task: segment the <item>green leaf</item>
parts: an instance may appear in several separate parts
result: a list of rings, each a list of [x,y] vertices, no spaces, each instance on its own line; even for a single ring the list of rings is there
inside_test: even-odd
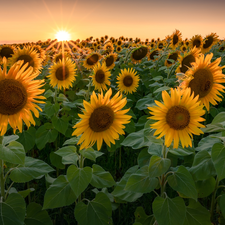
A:
[[[51,129],[47,126],[50,124],[45,124],[38,128],[38,130],[36,132],[36,144],[39,150],[41,150],[45,147],[46,143],[51,143],[55,141],[58,135],[58,132],[56,130],[52,129]]]
[[[74,146],[65,146],[67,147],[63,147],[56,151],[55,154],[56,154],[62,157],[62,163],[65,164],[72,164],[77,165],[77,161],[79,157],[77,153],[77,148]]]
[[[186,213],[185,220],[183,225],[210,225],[212,224],[210,220],[210,215],[209,211],[205,208],[198,202],[196,202],[192,200],[189,205],[190,206],[186,207]]]
[[[152,93],[155,93],[162,92],[162,91],[166,90],[166,91],[171,89],[171,87],[165,86],[159,88]]]
[[[14,141],[15,141],[20,137],[17,135],[12,135],[8,136],[3,136],[3,138],[2,145],[5,146],[11,142]]]
[[[215,188],[216,182],[214,177],[211,177],[207,179],[202,181],[197,181],[196,183],[196,187],[198,194],[198,198],[204,198],[208,196],[213,192]]]
[[[10,225],[14,224],[19,225],[24,225],[24,220],[25,216],[26,206],[25,202],[23,198],[20,194],[16,193],[11,193],[13,194],[10,194],[5,202],[0,202],[0,224],[5,225]]]
[[[54,116],[52,119],[53,126],[54,126],[57,131],[65,135],[65,133],[69,125],[68,121],[64,118],[65,117],[59,118]]]
[[[97,192],[95,199],[89,202],[88,203],[87,205],[82,202],[78,203],[75,208],[75,217],[79,224],[80,225],[106,225],[110,224],[112,212],[111,203],[109,199],[105,193],[99,192],[98,194]]]
[[[218,182],[219,181],[225,178],[225,149],[224,145],[220,143],[217,143],[213,145],[212,150],[211,156],[217,173],[218,178]]]
[[[51,219],[48,214],[46,210],[42,210],[42,206],[34,202],[33,202],[29,204],[27,208],[27,212],[26,216],[25,221],[24,220],[25,225],[52,225],[52,223]]]
[[[60,108],[59,104],[58,103],[52,104],[51,102],[47,101],[45,105],[45,109],[44,111],[50,119],[54,114],[58,113],[58,112]]]
[[[25,156],[25,152],[24,148],[22,144],[16,141],[12,141],[6,146],[4,146],[0,144],[0,159],[1,159],[7,162],[15,164],[24,164]]]
[[[158,223],[158,225],[183,225],[185,217],[186,211],[185,205],[183,199],[179,197],[173,198],[174,199],[167,198],[169,197],[163,198],[158,196],[155,199],[152,206],[154,215]]]
[[[169,168],[171,164],[171,163],[170,159],[164,158],[158,157],[160,156],[153,155],[150,160],[149,167],[149,177],[157,177],[165,173]]]
[[[48,89],[44,94],[44,95],[46,98],[53,97],[54,97],[55,93],[50,89]]]
[[[130,176],[126,184],[125,189],[125,190],[130,191],[132,191],[138,193],[149,193],[155,189],[157,187],[158,183],[158,179],[154,177],[154,178],[149,177],[148,169],[148,165],[146,165],[138,170],[133,174]]]
[[[55,153],[56,152],[51,152],[50,154],[50,158],[51,164],[57,168],[61,169],[65,169],[65,165],[63,164],[62,163],[62,157]]]
[[[197,202],[197,191],[195,185],[195,183],[191,175],[187,169],[183,166],[179,166],[178,170],[171,175],[167,178],[169,184],[172,188],[178,192],[179,192],[186,196],[186,197],[195,199]]]
[[[190,171],[192,175],[194,179],[195,180],[203,180],[207,179],[212,176],[214,176],[216,175],[216,171],[210,155],[206,150],[201,150],[203,151],[198,152],[195,156],[192,167],[189,169],[189,173]]]
[[[215,143],[220,143],[221,141],[217,138],[215,138],[215,135],[210,135],[206,137],[201,139],[198,144],[198,148],[197,146],[196,151],[200,151],[204,150],[211,151],[212,148]],[[218,133],[217,135],[219,135]]]
[[[77,198],[74,193],[65,175],[60,175],[53,183],[47,190],[44,197],[44,204],[43,209],[47,209],[51,208],[51,209],[60,207],[67,206],[75,202],[76,198]]]
[[[21,133],[19,138],[18,141],[19,142],[24,146],[26,152],[27,152],[33,148],[35,144],[36,129],[34,127],[30,127],[29,129],[24,131]]]
[[[91,185],[97,188],[111,187],[111,186],[115,185],[115,182],[111,174],[107,171],[106,171],[100,166],[96,164],[94,164],[92,165],[93,171],[92,178],[90,184],[91,182]]]
[[[137,159],[139,167],[142,167],[146,165],[149,165],[150,160],[151,156],[148,152],[148,149],[144,148],[145,149],[142,149],[138,156],[138,159]]]
[[[96,157],[95,150],[92,148],[86,148],[88,149],[83,149],[79,151],[81,155],[84,155],[82,156],[93,161],[97,160],[96,159]]]
[[[154,216],[152,215],[149,216],[147,215],[146,214],[143,208],[144,207],[137,207],[134,214],[135,216],[135,224],[132,225],[138,224],[137,225],[139,224],[144,225],[153,225],[154,221]]]
[[[130,176],[138,170],[138,165],[137,165],[128,169],[121,180],[119,181],[121,182],[117,182],[117,184],[115,188],[111,194],[116,198],[116,201],[120,200],[128,202],[133,202],[135,201],[143,195],[142,193],[137,193],[130,191],[128,191],[124,190],[125,187],[128,179]]]
[[[216,124],[220,123],[221,125],[225,126],[225,112],[220,112],[220,113],[216,115],[211,124]]]
[[[88,185],[91,181],[92,177],[92,170],[90,167],[78,168],[75,165],[71,165],[67,170],[67,177],[71,186],[72,189],[77,197],[86,189]]]
[[[27,189],[23,191],[19,191],[18,194],[19,194],[24,198],[28,196],[29,194],[30,193],[36,190],[34,188],[30,188],[28,189]]]
[[[153,100],[152,94],[149,94],[143,98],[138,100],[136,104],[135,108],[138,108],[140,110],[147,109],[148,105],[152,104],[153,102],[154,104],[154,98]]]
[[[63,146],[66,145],[73,145],[77,144],[78,140],[79,142],[80,137],[73,137],[69,139],[64,142]]]
[[[170,148],[169,147],[169,152],[175,155],[181,156],[185,156],[190,155],[195,153],[195,149],[190,147],[186,148],[185,148],[180,147],[176,149]]]
[[[225,219],[225,194],[224,194],[220,197],[219,202],[220,208],[223,216]]]
[[[41,160],[32,158],[30,157],[26,157],[24,166],[22,166],[22,165],[13,169],[10,175],[10,179],[16,182],[20,183],[27,182],[33,179],[39,178],[39,177],[48,173],[54,171],[54,169],[48,165],[48,164]]]

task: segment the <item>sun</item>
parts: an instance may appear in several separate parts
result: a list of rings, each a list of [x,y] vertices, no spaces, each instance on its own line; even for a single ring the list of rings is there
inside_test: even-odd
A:
[[[56,35],[56,39],[59,41],[69,41],[70,39],[70,34],[67,32],[63,30],[59,31],[58,31]]]

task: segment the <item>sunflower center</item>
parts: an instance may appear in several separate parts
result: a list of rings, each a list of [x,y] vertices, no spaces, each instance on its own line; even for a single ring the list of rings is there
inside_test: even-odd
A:
[[[0,81],[0,114],[5,115],[12,115],[17,113],[18,112],[26,105],[27,101],[27,93],[25,88],[19,81],[11,79],[5,79]]]
[[[144,47],[141,47],[135,50],[134,51],[132,55],[133,59],[138,60],[140,60],[146,56],[148,51],[148,48],[143,46]]]
[[[101,106],[97,108],[92,112],[92,113],[89,119],[89,125],[92,131],[97,132],[101,132],[107,130],[112,124],[114,120],[114,114],[113,110],[109,107],[105,106]]]
[[[3,58],[4,57],[8,58],[11,57],[14,52],[13,51],[10,47],[3,47],[0,52],[0,56]]]
[[[209,36],[206,40],[204,44],[203,43],[203,48],[207,48],[211,46],[213,42],[213,40],[214,40],[212,36]]]
[[[179,54],[175,52],[175,53],[170,54],[168,58],[169,59],[173,59],[171,60],[177,61],[178,55]],[[168,65],[169,64],[171,64],[173,63],[167,60]]]
[[[61,66],[56,70],[55,74],[56,78],[61,81],[66,80],[69,76],[69,71],[67,67],[65,66]]]
[[[197,48],[201,45],[201,41],[199,39],[195,39],[193,42],[193,47],[196,46]]]
[[[154,57],[159,55],[159,54],[158,50],[154,50],[150,55],[150,59],[153,60],[156,58]]]
[[[93,65],[97,63],[99,59],[98,55],[96,54],[94,54],[87,59],[87,64],[89,65]]]
[[[31,67],[30,66],[34,68],[34,62],[32,57],[28,55],[22,55],[18,57],[17,61],[22,60],[24,60],[23,64],[24,66],[27,62],[28,64],[27,68]]]
[[[98,83],[104,83],[105,79],[105,75],[104,71],[100,69],[100,70],[97,71],[95,75],[95,78]]]
[[[204,97],[211,91],[213,83],[213,77],[210,71],[206,69],[200,69],[196,71],[193,76],[194,76],[194,79],[191,80],[189,84],[189,86],[194,93],[195,96],[199,95],[199,99],[200,98]]]
[[[159,43],[158,48],[161,49],[163,48],[163,43]]]
[[[128,75],[126,76],[125,76],[123,80],[123,84],[127,87],[129,87],[133,84],[133,80],[132,76]]]
[[[106,66],[108,67],[112,65],[114,62],[114,57],[112,56],[110,56],[106,58],[105,63],[106,61]]]
[[[188,125],[190,121],[190,114],[188,110],[185,107],[181,106],[172,106],[168,111],[166,115],[166,121],[168,125],[172,128],[176,130],[181,130],[188,126]]]
[[[177,35],[175,34],[173,37],[173,45],[176,45],[178,43],[178,39],[179,40]]]
[[[184,57],[181,64],[183,65],[181,66],[180,70],[183,74],[184,73],[190,68],[187,67],[191,67],[191,63],[194,62],[195,62],[195,57],[193,55],[189,55],[185,57]]]

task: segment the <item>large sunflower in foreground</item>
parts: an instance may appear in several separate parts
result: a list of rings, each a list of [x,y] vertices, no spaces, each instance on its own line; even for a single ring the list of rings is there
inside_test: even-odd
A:
[[[93,69],[93,68],[98,62],[102,57],[98,52],[94,52],[94,53],[89,54],[85,59],[83,63],[83,66],[88,69]]]
[[[211,33],[211,34],[206,36],[202,47],[202,50],[201,50],[203,54],[208,52],[212,47],[214,45],[219,41],[218,36],[216,33]]]
[[[37,110],[43,111],[40,107],[33,103],[45,103],[39,99],[45,99],[45,96],[40,96],[44,91],[44,89],[39,89],[44,85],[42,80],[33,80],[39,75],[34,73],[32,67],[27,68],[28,62],[24,65],[23,61],[19,61],[14,64],[7,73],[7,63],[6,58],[3,58],[3,71],[0,67],[0,135],[2,136],[6,133],[8,124],[12,127],[14,132],[19,128],[19,132],[22,132],[22,122],[24,121],[27,127],[29,128],[30,124],[36,125],[31,111],[34,113],[35,117],[39,117],[39,111]]]
[[[83,114],[78,114],[82,120],[74,126],[75,130],[72,135],[76,135],[77,136],[82,135],[79,140],[77,144],[81,144],[80,149],[87,148],[94,145],[97,141],[97,149],[100,150],[103,142],[103,139],[109,147],[111,147],[111,143],[115,144],[115,140],[119,139],[119,134],[123,135],[126,133],[122,130],[125,128],[124,124],[130,123],[131,116],[125,114],[129,111],[129,109],[121,110],[127,103],[127,99],[125,98],[122,99],[122,95],[118,91],[115,96],[110,99],[112,92],[111,87],[104,96],[102,92],[97,96],[94,91],[91,96],[91,102],[89,103],[84,100],[83,103],[84,107]]]
[[[107,88],[106,84],[110,86],[111,82],[110,83],[109,79],[111,75],[109,69],[107,68],[105,63],[104,63],[101,65],[99,61],[94,67],[93,69],[94,75],[90,76],[91,78],[92,76],[92,80],[96,90],[97,88],[100,92],[102,90],[100,89],[107,90]]]
[[[16,52],[15,52],[9,60],[9,64],[12,65],[18,61],[21,60],[23,60],[23,65],[27,64],[27,68],[31,66],[33,69],[33,73],[39,72],[40,68],[41,70],[41,64],[42,60],[43,59],[39,58],[39,55],[36,50],[29,46],[30,47],[23,47],[23,49],[17,48]]]
[[[127,69],[121,70],[121,72],[117,78],[118,81],[116,82],[118,85],[119,90],[122,92],[124,91],[126,95],[128,93],[136,92],[137,86],[138,88],[138,83],[140,79],[138,75],[135,75],[138,73],[133,68],[129,68]]]
[[[177,73],[184,73],[191,67],[191,63],[195,62],[197,57],[199,57],[200,53],[201,50],[195,47],[192,49],[187,53],[185,53],[182,57],[180,54],[179,58],[179,62],[180,64],[176,70]]]
[[[58,89],[64,88],[65,89],[70,87],[71,86],[72,88],[72,82],[76,80],[75,76],[76,67],[75,69],[75,64],[70,58],[66,58],[64,62],[64,64],[60,59],[58,63],[54,63],[50,68],[50,72],[49,70],[50,75],[48,76],[47,76],[50,80],[50,85],[53,87],[57,86]]]
[[[217,58],[216,60],[211,63],[211,60],[213,56],[213,52],[212,54],[208,54],[204,59],[204,57],[203,53],[199,58],[197,58],[195,63],[192,63],[192,68],[186,72],[185,76],[183,79],[183,81],[180,86],[184,89],[190,87],[192,94],[193,92],[196,97],[198,94],[200,102],[205,105],[206,108],[209,112],[209,103],[213,104],[211,105],[216,105],[218,101],[219,102],[223,100],[220,98],[224,96],[219,92],[224,92],[225,87],[221,84],[219,83],[225,83],[225,76],[223,73],[222,75],[222,70],[225,66],[221,67],[219,65],[221,61],[221,58]]]
[[[158,120],[158,121],[151,125],[150,124],[151,128],[156,129],[154,136],[159,134],[158,138],[165,136],[165,146],[169,147],[173,140],[173,148],[178,148],[180,140],[182,147],[192,146],[192,142],[193,134],[198,135],[203,133],[199,128],[205,126],[199,123],[205,120],[201,117],[205,114],[203,107],[198,100],[198,96],[194,97],[193,92],[191,95],[191,90],[187,89],[183,92],[179,89],[171,89],[171,96],[165,91],[162,92],[162,96],[164,104],[156,100],[154,101],[158,106],[148,107],[152,116],[149,117],[149,119]]]

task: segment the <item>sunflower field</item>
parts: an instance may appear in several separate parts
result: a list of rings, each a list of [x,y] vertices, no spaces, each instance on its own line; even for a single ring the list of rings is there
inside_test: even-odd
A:
[[[200,225],[225,224],[225,102],[224,98],[225,88],[225,40],[220,40],[215,32],[203,37],[197,34],[190,39],[183,39],[180,31],[176,30],[164,39],[146,39],[121,37],[117,38],[105,36],[98,38],[89,37],[85,40],[67,41],[48,40],[44,42],[0,45],[0,188],[1,192],[0,211],[0,225],[141,225]]]

